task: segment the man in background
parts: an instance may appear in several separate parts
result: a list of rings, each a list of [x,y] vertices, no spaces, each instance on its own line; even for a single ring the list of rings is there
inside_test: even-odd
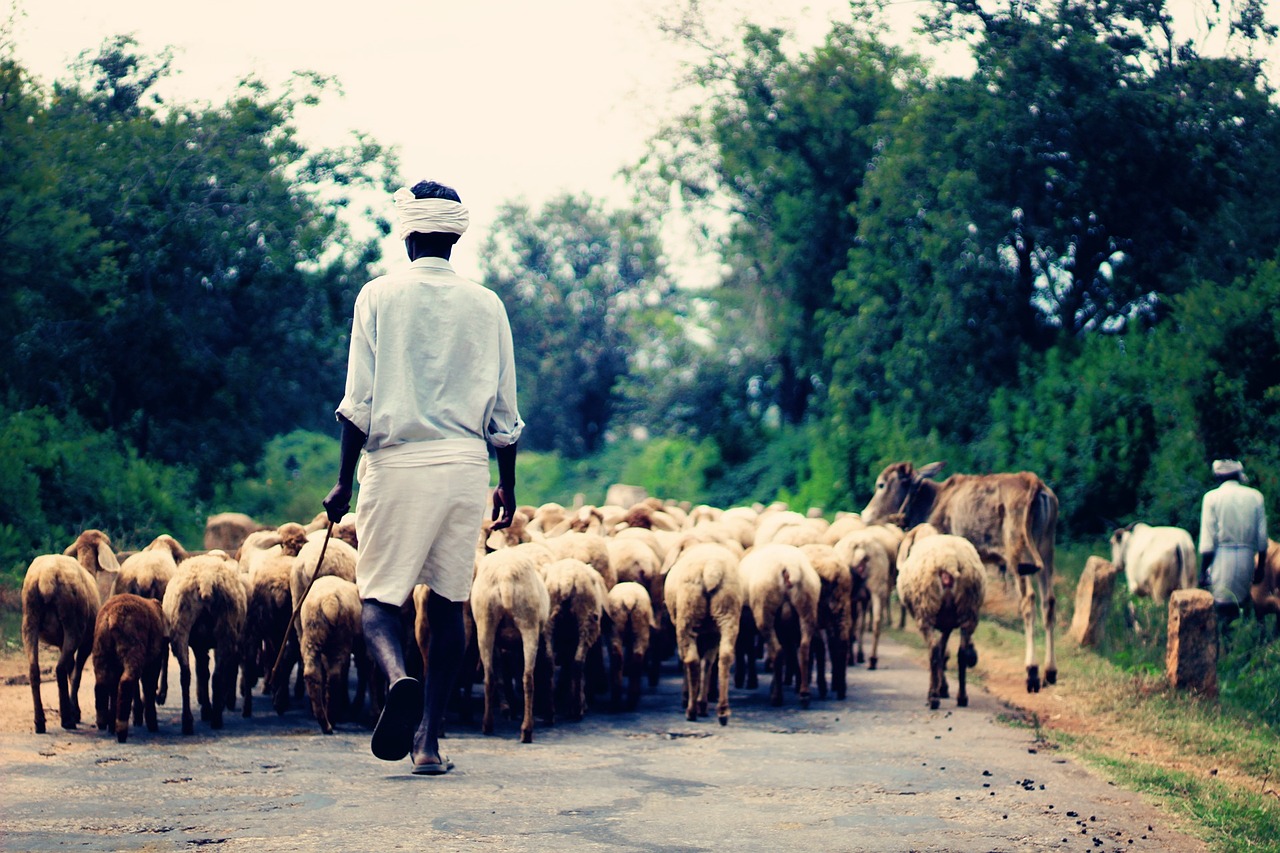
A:
[[[497,294],[456,274],[449,261],[452,247],[469,225],[469,214],[452,188],[427,180],[392,196],[410,264],[364,285],[355,303],[344,397],[336,412],[342,431],[339,478],[323,504],[332,522],[349,510],[358,460],[361,491],[355,522],[360,556],[357,569],[365,644],[388,680],[387,698],[370,743],[376,757],[396,762],[412,752],[414,775],[440,775],[454,767],[438,747],[444,712],[466,648],[462,608],[470,593],[475,549],[489,498],[488,446],[495,447],[500,481],[493,495],[494,528],[508,527],[515,510],[515,457],[523,424],[518,415],[512,337],[506,312]],[[419,582],[431,587],[426,607],[431,633],[424,685],[405,673],[401,609]]]
[[[1239,461],[1227,459],[1213,461],[1212,472],[1218,486],[1206,493],[1203,499],[1199,546],[1202,559],[1200,585],[1212,593],[1219,624],[1225,632],[1240,615],[1243,603],[1250,600],[1250,584],[1260,582],[1268,545],[1263,497],[1259,491],[1245,485],[1248,480]]]

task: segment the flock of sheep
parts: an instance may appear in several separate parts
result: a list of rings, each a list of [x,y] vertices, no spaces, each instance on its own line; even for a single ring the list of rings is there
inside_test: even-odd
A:
[[[790,689],[807,708],[816,675],[818,696],[846,696],[846,668],[852,660],[877,666],[879,638],[893,589],[916,620],[929,648],[929,706],[950,695],[946,674],[948,636],[959,629],[957,705],[967,705],[965,674],[977,661],[971,638],[984,597],[985,569],[971,542],[920,524],[908,534],[892,524],[866,525],[857,514],[842,513],[832,522],[775,507],[689,507],[650,498],[632,506],[565,508],[555,504],[521,507],[506,530],[479,529],[468,617],[470,662],[461,686],[469,698],[474,674],[484,674],[483,732],[490,735],[500,703],[522,713],[521,740],[532,741],[535,715],[579,718],[596,695],[608,693],[615,706],[635,707],[647,676],[652,686],[662,661],[677,653],[684,677],[683,708],[689,721],[707,715],[712,700],[722,726],[730,717],[730,686],[755,688],[760,655],[771,677],[770,700],[779,706]],[[238,546],[191,554],[167,534],[120,560],[105,533],[87,529],[63,554],[38,556],[24,579],[22,636],[29,663],[36,732],[46,731],[40,691],[39,643],[60,647],[56,670],[61,726],[74,729],[81,719],[77,698],[82,669],[93,656],[96,724],[125,742],[131,722],[156,730],[156,704],[166,700],[169,651],[178,658],[182,696],[182,732],[194,732],[190,688],[193,657],[200,714],[215,730],[234,703],[238,673],[244,717],[253,715],[253,692],[260,678],[278,713],[290,706],[290,676],[296,665],[321,731],[363,704],[366,692],[375,715],[383,687],[362,646],[359,597],[354,582],[358,553],[351,519],[333,526],[327,542],[323,513],[311,522],[248,532]],[[407,646],[425,662],[430,636],[423,586],[404,607]],[[349,666],[357,667],[356,696],[348,697]]]

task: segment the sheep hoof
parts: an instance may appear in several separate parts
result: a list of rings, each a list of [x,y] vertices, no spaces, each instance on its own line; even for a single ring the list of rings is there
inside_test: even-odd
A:
[[[128,730],[124,729],[125,730],[118,730],[116,733],[118,743],[122,744],[127,742]]]
[[[957,707],[968,707],[968,699],[967,695],[962,694],[958,696],[956,701]]]
[[[522,730],[521,735],[521,743],[529,744],[533,742],[533,734],[532,730],[526,731]]]
[[[75,730],[77,727],[77,723],[70,719],[64,719],[61,723],[61,727],[67,730]]]
[[[718,716],[718,721],[721,726],[727,726],[729,719],[729,715],[726,711],[726,713]]]
[[[1041,685],[1038,668],[1038,666],[1033,665],[1027,667],[1027,691],[1030,693],[1039,692]]]
[[[846,699],[847,693],[846,688],[840,688],[835,691],[836,698],[842,701]]]
[[[46,733],[46,725],[44,721],[39,721],[35,723],[35,734],[42,734]]]
[[[928,702],[930,710],[935,710],[939,709],[940,705],[940,700],[936,697],[930,697]]]
[[[1057,669],[1047,669],[1045,673],[1045,683],[1051,685],[1056,684],[1057,676]]]
[[[860,649],[856,654],[856,664],[862,664],[866,662],[864,654]]]
[[[872,656],[869,660],[868,665],[869,670],[876,670],[878,663],[878,657]]]
[[[691,722],[696,722],[698,718],[697,712],[691,710],[686,713],[686,719]]]
[[[182,735],[194,735],[194,729],[193,718],[188,714],[183,716],[182,723]]]
[[[809,695],[801,695],[799,702],[801,709],[809,709],[810,705],[811,699]]]

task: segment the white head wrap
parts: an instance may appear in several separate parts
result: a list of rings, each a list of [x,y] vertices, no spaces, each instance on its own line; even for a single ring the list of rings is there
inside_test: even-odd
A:
[[[1247,482],[1247,478],[1244,473],[1242,464],[1238,461],[1233,459],[1218,459],[1213,462],[1212,467],[1212,471],[1215,477],[1226,477],[1239,475],[1241,482]]]
[[[402,240],[412,233],[430,233],[441,232],[462,235],[469,227],[469,212],[465,206],[452,200],[436,198],[416,199],[411,190],[402,187],[392,195],[399,223],[399,236]]]

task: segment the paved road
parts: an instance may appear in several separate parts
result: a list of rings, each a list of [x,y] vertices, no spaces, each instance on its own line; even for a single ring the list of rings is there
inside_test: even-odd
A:
[[[602,714],[536,731],[534,745],[520,745],[516,723],[500,722],[496,737],[456,726],[445,747],[459,767],[447,777],[421,778],[370,756],[367,731],[351,725],[324,737],[302,711],[244,721],[234,713],[216,736],[197,720],[197,735],[181,737],[172,696],[157,734],[135,731],[126,745],[88,728],[49,735],[0,734],[0,848],[7,851],[86,850],[172,850],[214,845],[219,851],[371,850],[618,851],[1114,851],[1201,851],[1203,844],[1177,832],[1166,812],[1032,741],[1032,731],[999,722],[1002,709],[990,695],[976,690],[966,710],[946,701],[937,713],[925,709],[926,675],[917,652],[883,642],[880,671],[852,670],[850,698],[814,702],[811,710],[769,707],[766,688],[732,693],[734,717],[728,726],[683,720],[673,661],[659,687],[634,714]]]

